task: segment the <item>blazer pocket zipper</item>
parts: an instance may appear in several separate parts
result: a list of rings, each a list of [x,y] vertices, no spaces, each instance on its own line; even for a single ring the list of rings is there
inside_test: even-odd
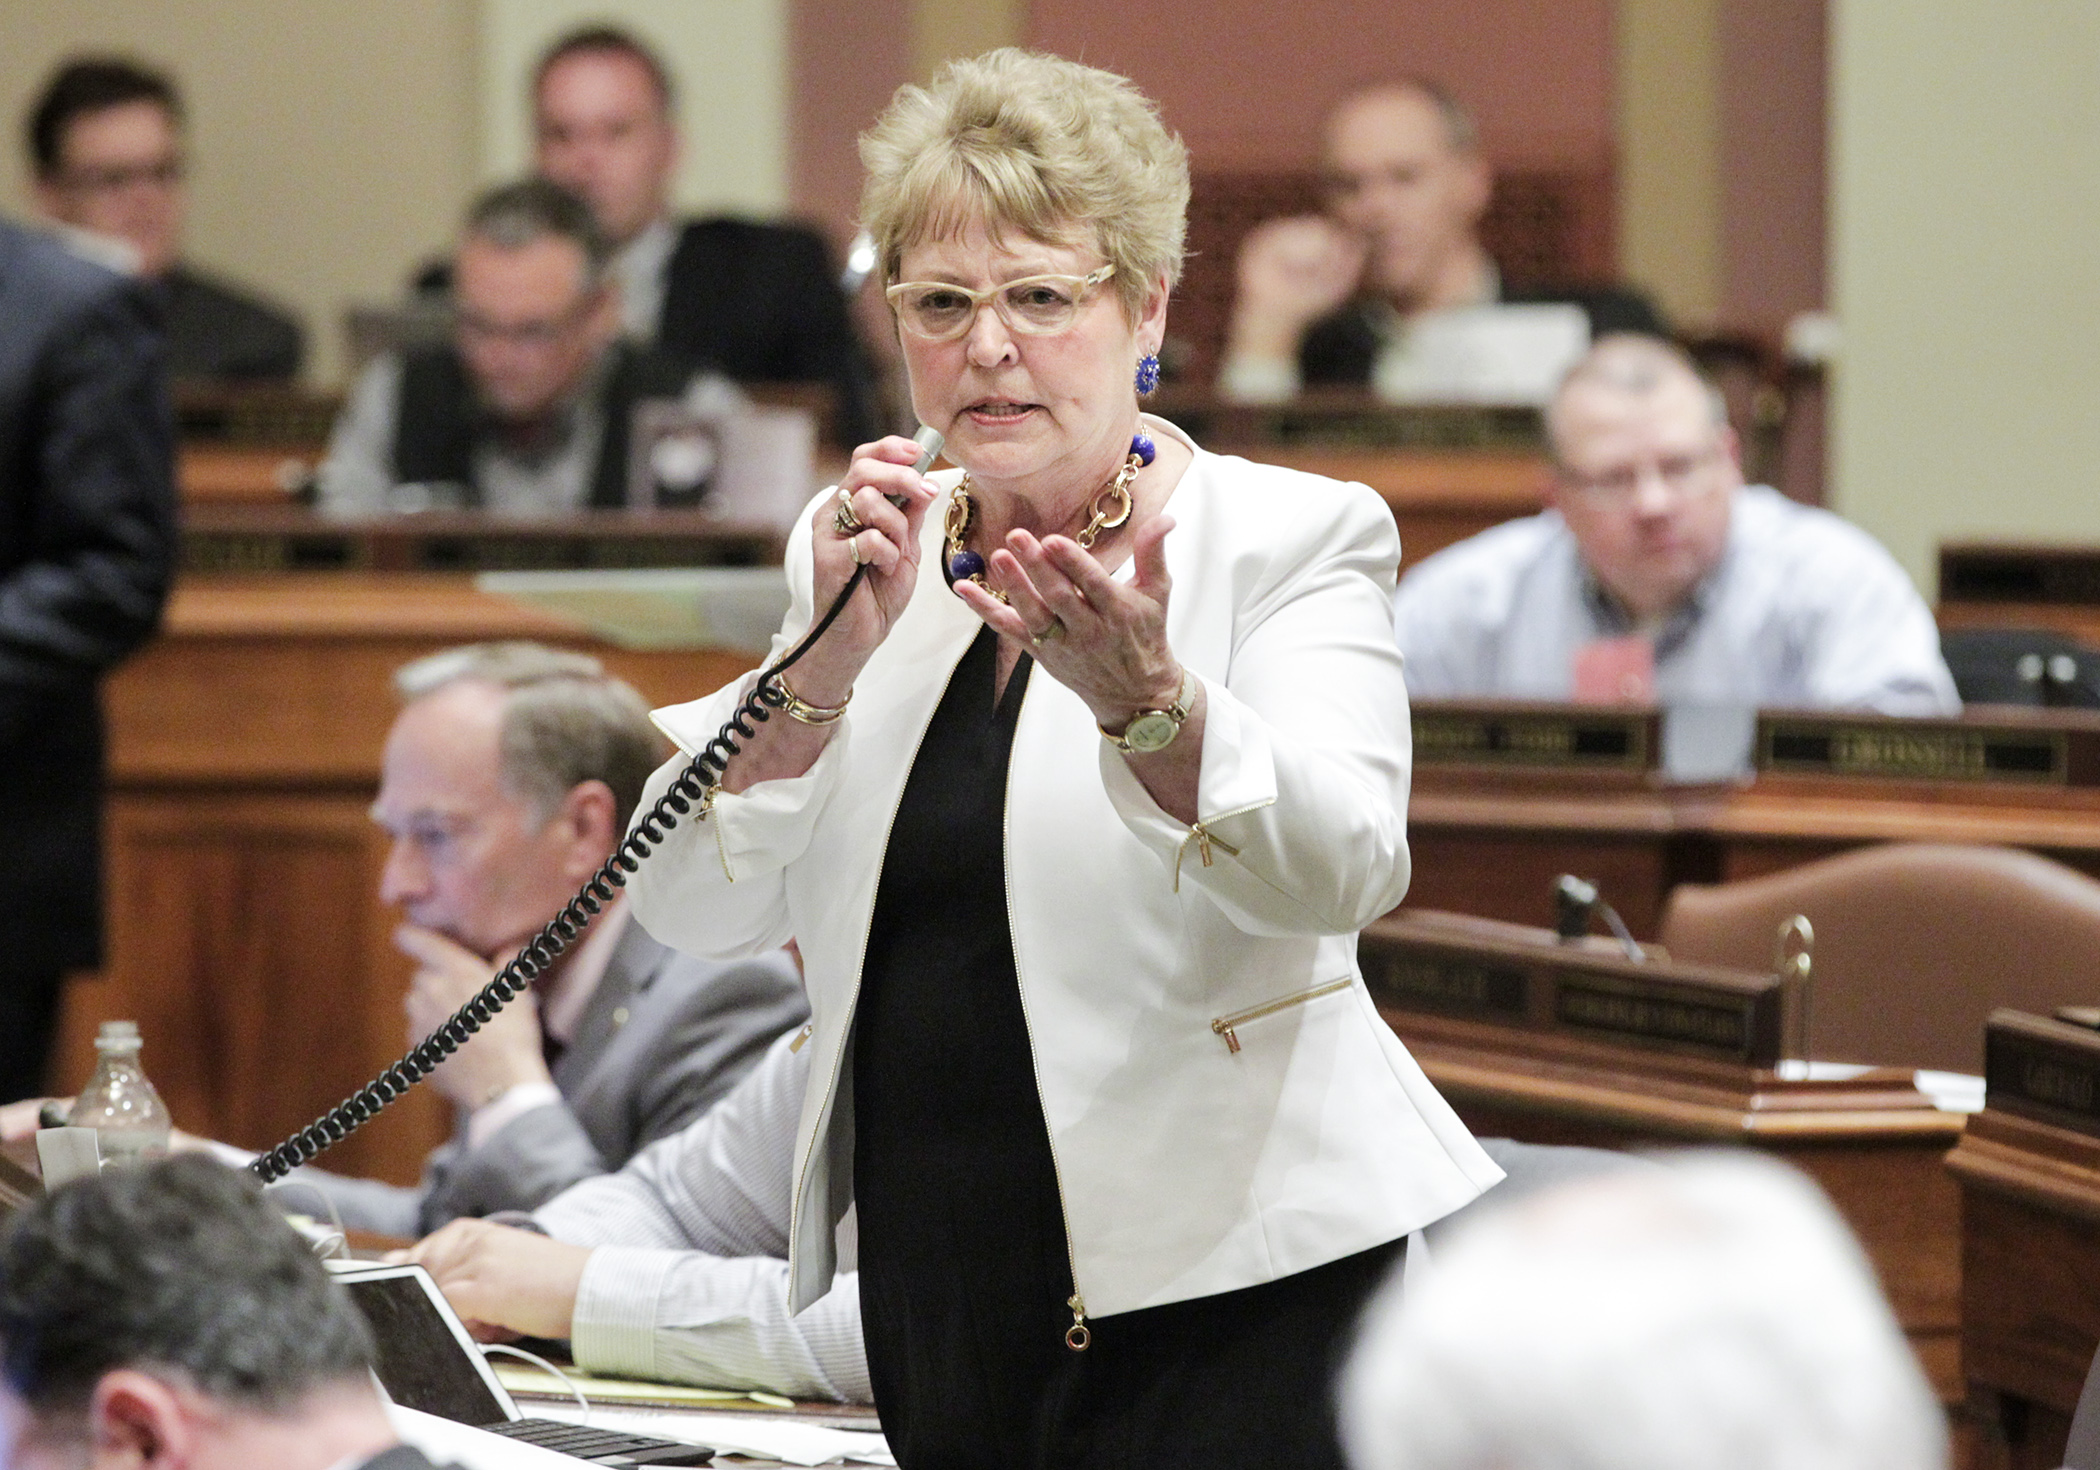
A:
[[[1242,1050],[1236,1033],[1239,1026],[1349,988],[1354,984],[1354,976],[1339,979],[1263,1003],[1213,1020],[1210,1028],[1225,1041],[1229,1052],[1236,1054]]]

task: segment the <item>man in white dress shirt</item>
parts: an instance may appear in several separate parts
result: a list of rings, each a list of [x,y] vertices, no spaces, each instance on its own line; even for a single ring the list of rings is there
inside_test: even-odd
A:
[[[797,1317],[788,1311],[788,1242],[795,1130],[807,1082],[809,1052],[797,1037],[783,1037],[721,1103],[685,1131],[646,1148],[618,1173],[587,1180],[511,1223],[458,1220],[422,1242],[411,1255],[427,1267],[463,1319],[487,1337],[511,1334],[570,1339],[574,1360],[586,1370],[725,1388],[762,1389],[805,1399],[869,1402],[872,1396],[861,1332],[853,1216],[840,1225],[840,1271],[830,1292]]]
[[[1547,428],[1555,463],[1546,513],[1501,525],[1437,553],[1403,575],[1396,594],[1396,631],[1415,698],[1499,697],[1694,706],[1849,708],[1912,716],[1950,715],[1960,708],[1930,613],[1904,571],[1872,537],[1831,513],[1792,502],[1766,486],[1744,486],[1736,442],[1716,398],[1684,353],[1657,338],[1623,335],[1604,339],[1570,372],[1548,410]]]

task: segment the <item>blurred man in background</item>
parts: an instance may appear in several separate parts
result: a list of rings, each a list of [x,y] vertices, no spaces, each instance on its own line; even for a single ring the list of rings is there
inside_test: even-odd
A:
[[[302,332],[291,316],[247,291],[198,272],[181,259],[186,209],[184,111],[179,94],[167,76],[118,58],[90,57],[67,62],[50,79],[28,119],[27,138],[39,206],[48,218],[83,237],[101,261],[149,281],[164,315],[168,371],[176,380],[284,380],[297,376],[302,356]]]
[[[1396,595],[1396,626],[1410,693],[1417,698],[1489,697],[1741,707],[1851,708],[1920,716],[1954,713],[1960,708],[1931,614],[1904,571],[1872,537],[1836,516],[1743,481],[1736,443],[1719,399],[1683,352],[1659,339],[1625,334],[1599,343],[1565,379],[1546,416],[1554,466],[1546,513],[1500,525],[1429,557],[1402,577]]]
[[[320,479],[320,507],[339,515],[466,507],[537,516],[628,505],[633,407],[644,398],[680,398],[694,374],[688,365],[621,336],[621,295],[610,274],[611,249],[582,199],[541,178],[492,189],[471,208],[454,258],[453,325],[450,344],[382,355],[364,370],[336,424]]]
[[[1345,98],[1330,113],[1324,129],[1322,167],[1329,195],[1325,214],[1269,221],[1248,234],[1237,257],[1238,284],[1219,387],[1226,396],[1254,402],[1286,398],[1306,385],[1394,387],[1423,386],[1436,365],[1418,360],[1431,348],[1414,329],[1455,313],[1502,304],[1568,303],[1583,309],[1590,334],[1663,330],[1650,305],[1628,292],[1601,288],[1508,290],[1477,234],[1492,191],[1492,175],[1470,116],[1454,96],[1428,80],[1411,79],[1367,87]]]

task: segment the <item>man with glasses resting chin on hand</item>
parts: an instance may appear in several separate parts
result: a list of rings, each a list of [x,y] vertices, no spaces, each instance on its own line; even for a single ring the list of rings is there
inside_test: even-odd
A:
[[[454,331],[450,345],[377,358],[356,384],[335,429],[321,476],[321,508],[343,516],[440,508],[484,508],[510,514],[551,516],[589,507],[626,506],[630,420],[638,399],[682,397],[694,370],[621,340],[619,291],[607,274],[611,251],[584,201],[554,184],[530,179],[489,191],[470,210],[454,262]]]
[[[1767,486],[1744,486],[1735,441],[1716,395],[1684,354],[1656,338],[1613,335],[1602,340],[1569,372],[1548,410],[1547,429],[1555,465],[1545,513],[1496,527],[1430,557],[1403,577],[1395,594],[1396,630],[1411,695],[1418,699],[1479,697],[1724,706],[1853,708],[1910,716],[1943,715],[1960,709],[1932,617],[1903,570],[1870,535],[1827,512],[1791,502]]]

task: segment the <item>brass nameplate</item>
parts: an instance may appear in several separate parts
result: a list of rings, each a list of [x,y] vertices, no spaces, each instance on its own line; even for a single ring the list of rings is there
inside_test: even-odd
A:
[[[1359,962],[1375,1002],[1388,1010],[1414,1012],[1756,1067],[1776,1066],[1781,1051],[1783,986],[1777,977],[1655,960],[1643,963],[1555,941],[1549,932],[1450,915],[1412,919],[1403,912],[1366,928],[1359,942]]]
[[[1649,713],[1575,710],[1543,712],[1487,710],[1416,706],[1412,711],[1414,754],[1417,765],[1479,765],[1509,767],[1581,769],[1641,773],[1653,767],[1656,758],[1655,719]]]
[[[1985,1072],[1987,1105],[2100,1137],[2100,1035],[2057,1022],[1999,1012],[1992,1017],[1986,1032]]]
[[[1758,771],[1771,774],[2060,786],[2095,784],[2095,756],[2100,754],[2100,730],[1920,720],[1868,719],[1787,715],[1760,717],[1756,750]]]
[[[1631,982],[1569,977],[1559,983],[1555,997],[1555,1016],[1563,1025],[1620,1039],[1685,1047],[1731,1060],[1748,1062],[1757,1059],[1760,996],[1719,995],[1695,999]],[[1774,1006],[1773,1029],[1776,1042],[1777,1018]]]

